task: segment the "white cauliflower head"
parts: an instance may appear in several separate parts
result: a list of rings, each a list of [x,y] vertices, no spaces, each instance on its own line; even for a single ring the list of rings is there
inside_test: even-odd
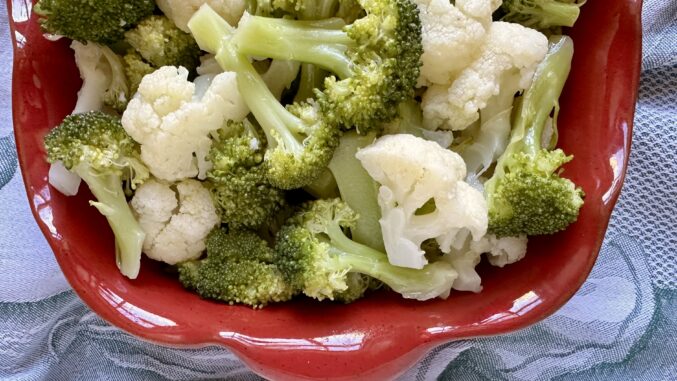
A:
[[[515,237],[501,237],[499,238],[492,234],[489,234],[478,241],[470,243],[470,249],[478,253],[486,253],[489,261],[493,266],[502,267],[506,265],[514,263],[522,259],[526,255],[528,239],[526,235],[522,235]]]
[[[135,96],[129,103],[122,117],[122,124],[127,133],[136,141],[141,144],[141,158],[155,177],[168,181],[176,181],[197,176],[202,179],[210,166],[206,160],[206,156],[211,146],[210,132],[220,129],[226,120],[240,121],[250,112],[238,92],[235,73],[225,72],[198,82],[199,88],[188,80],[188,72],[184,67],[165,66],[144,77]]]
[[[516,24],[501,22],[492,22],[488,30],[485,42],[479,50],[479,56],[454,79],[451,85],[433,85],[424,94],[422,104],[425,126],[429,129],[441,128],[455,130],[465,129],[479,118],[479,110],[483,109],[491,97],[499,94],[504,77],[518,72],[520,76],[520,88],[524,89],[529,86],[536,68],[546,55],[548,47],[548,40],[542,33]]]
[[[207,4],[213,9],[231,25],[237,25],[246,8],[246,0],[156,0],[156,4],[165,15],[176,24],[177,27],[185,32],[190,33],[187,23],[193,15],[203,4]]]
[[[435,239],[443,252],[448,253],[452,248],[461,246],[470,233],[475,241],[485,235],[488,223],[487,206],[482,194],[463,181],[466,175],[465,164],[458,154],[443,148],[439,144],[406,134],[384,136],[371,145],[359,151],[356,156],[373,179],[380,184],[378,200],[382,213],[380,221],[385,245],[389,260],[393,265],[421,269],[427,262],[420,244],[427,239]],[[434,210],[421,213],[421,208],[432,203]]]
[[[415,0],[419,8],[422,27],[422,42],[423,46],[422,65],[419,81],[419,86],[425,86],[433,84],[449,84],[460,71],[472,63],[479,53],[477,46],[481,46],[485,38],[486,30],[491,21],[492,12],[497,8],[496,0],[457,0],[455,5],[448,0]]]
[[[170,264],[174,264],[199,257],[205,248],[205,239],[208,234],[220,221],[208,190],[199,182],[195,180],[184,180],[174,186],[151,178],[138,188],[131,202],[131,206],[138,217],[138,221],[146,234],[143,251],[149,258]]]
[[[442,260],[452,265],[458,276],[454,281],[452,288],[453,290],[479,292],[482,290],[481,279],[476,270],[476,266],[480,263],[483,254],[486,254],[487,258],[492,265],[501,267],[518,261],[525,257],[527,246],[527,236],[523,235],[516,237],[503,237],[499,238],[492,234],[488,234],[476,241],[467,239],[462,248],[458,249],[453,249],[448,253],[442,256]]]

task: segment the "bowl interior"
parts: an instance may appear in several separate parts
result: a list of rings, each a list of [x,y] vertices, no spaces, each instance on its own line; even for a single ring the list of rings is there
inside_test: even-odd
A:
[[[113,324],[141,338],[165,345],[194,346],[218,343],[228,345],[256,371],[273,378],[312,378],[391,377],[405,370],[434,345],[447,340],[504,333],[530,325],[554,312],[572,296],[587,276],[597,256],[611,211],[621,187],[628,156],[639,69],[640,40],[640,1],[590,2],[583,7],[581,19],[571,33],[576,51],[572,73],[561,101],[560,146],[575,157],[563,173],[585,189],[586,201],[577,223],[556,236],[531,239],[526,259],[502,269],[484,265],[479,268],[484,288],[481,294],[454,292],[449,299],[424,302],[407,301],[383,291],[350,305],[311,302],[303,299],[258,310],[206,301],[183,289],[171,274],[153,261],[144,261],[139,278],[133,282],[121,276],[115,265],[112,235],[103,217],[87,203],[91,196],[84,187],[77,197],[65,197],[49,186],[42,137],[73,109],[80,81],[67,40],[52,42],[43,38],[27,0],[8,1],[15,42],[13,102],[15,132],[19,158],[32,210],[70,284],[90,308]]]

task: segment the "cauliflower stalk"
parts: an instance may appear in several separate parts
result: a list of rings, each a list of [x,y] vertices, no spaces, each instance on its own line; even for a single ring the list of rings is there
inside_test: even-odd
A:
[[[207,4],[213,9],[231,25],[237,25],[239,20],[245,11],[247,5],[245,0],[157,0],[156,4],[165,15],[176,24],[177,27],[185,32],[189,32],[188,22],[193,15],[203,4]]]
[[[71,48],[74,52],[75,61],[83,81],[78,97],[76,105],[72,113],[76,114],[91,111],[99,111],[106,105],[119,111],[123,110],[127,102],[127,95],[129,90],[123,64],[120,58],[108,47],[91,42],[84,44],[77,41],[72,41]]]
[[[488,222],[487,205],[482,194],[463,181],[466,175],[465,165],[460,156],[452,151],[442,148],[439,144],[407,134],[385,135],[369,146],[357,152],[356,156],[372,178],[380,184],[378,200],[382,212],[380,221],[386,250],[390,263],[398,266],[422,269],[427,263],[425,252],[420,248],[424,240],[436,239],[442,252],[448,253],[454,248],[461,248],[470,233],[475,241],[486,235]]]
[[[501,22],[494,22],[489,25],[485,43],[481,46],[479,56],[471,64],[461,71],[449,85],[431,85],[423,96],[422,104],[425,127],[431,129],[440,128],[454,130],[463,130],[479,119],[479,111],[486,107],[488,101],[501,92],[501,81],[518,71],[520,76],[519,88],[524,89],[528,87],[538,64],[544,59],[548,49],[548,40],[542,33],[516,24]]]
[[[134,140],[141,144],[141,157],[156,178],[167,181],[176,181],[197,176],[202,180],[211,166],[205,158],[211,146],[210,133],[221,128],[226,120],[242,121],[249,112],[238,92],[235,73],[226,72],[213,76],[196,80],[199,86],[188,80],[188,71],[182,67],[165,66],[144,77],[135,96],[130,102],[122,117],[123,127]]]
[[[220,223],[220,219],[213,204],[209,191],[199,182],[195,180],[185,180],[175,185],[151,179],[138,188],[132,200],[131,205],[146,236],[143,245],[143,251],[149,258],[173,265],[181,262],[198,258],[205,248],[205,240],[209,232]]]

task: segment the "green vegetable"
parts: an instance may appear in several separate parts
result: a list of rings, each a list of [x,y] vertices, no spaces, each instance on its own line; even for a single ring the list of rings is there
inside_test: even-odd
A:
[[[182,66],[192,72],[200,63],[199,58],[201,53],[199,48],[190,34],[184,32],[176,27],[174,23],[164,16],[153,15],[144,19],[133,29],[125,33],[125,41],[137,51],[145,61],[156,68],[164,66]]]
[[[207,254],[206,258],[179,263],[178,268],[180,282],[187,288],[196,292],[202,297],[227,302],[231,304],[241,303],[256,307],[262,307],[271,302],[277,302],[289,300],[294,293],[285,280],[275,263],[276,254],[267,244],[253,232],[232,230],[228,232],[220,228],[215,228],[208,236],[206,240]]]
[[[368,1],[359,1],[366,12],[365,16],[348,25],[340,17],[314,21],[272,18],[245,15],[231,38],[239,52],[247,56],[292,60],[316,65],[336,74],[325,79],[323,92],[316,94],[322,113],[346,128],[354,127],[361,132],[379,129],[382,123],[393,119],[397,113],[397,105],[404,100],[413,98],[415,85],[419,76],[422,50],[421,39],[421,24],[417,6],[411,0],[386,0]]]
[[[190,20],[189,27],[200,46],[205,50],[216,53],[216,59],[224,69],[236,72],[239,92],[266,135],[268,146],[263,158],[268,170],[267,176],[272,185],[284,189],[299,188],[312,183],[324,171],[338,143],[339,129],[329,121],[314,102],[295,103],[285,108],[270,91],[247,57],[239,52],[228,37],[233,33],[232,27],[206,4]]]
[[[125,74],[129,83],[130,94],[135,94],[144,76],[149,74],[155,71],[155,68],[143,60],[143,57],[137,52],[131,49],[123,57]]]
[[[342,137],[339,145],[329,165],[330,170],[338,185],[341,197],[351,209],[359,211],[359,217],[351,230],[352,238],[356,241],[378,250],[385,250],[379,220],[381,216],[381,209],[377,201],[378,185],[369,175],[355,155],[358,150],[371,144],[376,139],[374,134],[362,136],[352,132],[348,132]]]
[[[377,279],[405,297],[423,300],[447,295],[457,274],[447,262],[437,262],[429,264],[421,270],[392,266],[384,253],[353,241],[344,234],[343,229],[353,228],[358,217],[340,198],[331,200],[318,200],[305,204],[295,216],[291,217],[278,233],[276,245],[278,266],[288,283],[295,289],[301,290],[306,295],[320,300],[327,299],[345,299],[348,291],[349,300],[353,300],[362,294],[360,290],[366,290],[368,283],[363,279],[356,279],[350,274],[357,273]]]
[[[331,17],[338,17],[342,18],[347,22],[352,22],[364,13],[362,7],[358,4],[357,0],[276,0],[272,1],[268,0],[255,0],[249,2],[248,13],[253,14],[270,17],[291,17],[303,20],[319,20]]]
[[[266,168],[263,164],[263,155],[265,151],[265,142],[260,139],[252,125],[246,119],[243,123],[228,122],[228,126],[215,138],[207,159],[212,162],[213,167],[207,174],[210,189],[215,203],[219,211],[222,221],[230,227],[240,227],[257,228],[270,220],[285,204],[284,191],[273,187],[267,179],[266,174]]]
[[[585,3],[575,0],[504,0],[499,11],[504,14],[501,18],[502,21],[518,23],[531,28],[542,30],[559,27],[572,27],[576,21],[580,12],[580,7]]]
[[[90,41],[105,44],[111,44],[122,39],[125,31],[129,30],[140,20],[152,14],[155,8],[155,3],[151,0],[91,0],[87,1],[75,0],[40,0],[33,8],[34,12],[40,16],[40,24],[45,31],[52,34],[60,35],[83,42]]]
[[[543,132],[552,110],[558,108],[558,100],[569,72],[573,53],[573,42],[566,36],[552,37],[547,56],[537,69],[531,87],[527,89],[516,111],[516,119],[514,123],[509,145],[498,161],[493,175],[485,184],[485,193],[489,209],[489,231],[499,236],[516,236],[520,234],[535,235],[551,234],[563,230],[577,219],[579,210],[583,203],[583,191],[569,180],[560,177],[560,167],[572,159],[560,149],[552,150],[542,148]]]
[[[77,173],[87,184],[97,201],[90,201],[107,219],[115,235],[117,264],[123,274],[133,279],[138,275],[142,248],[145,235],[127,203],[123,186],[123,180],[132,190],[150,176],[147,169],[140,161],[139,146],[128,136],[117,118],[97,111],[87,113],[71,115],[65,118],[63,122],[45,137],[44,141],[47,152],[47,160],[51,163],[61,161],[67,169]]]

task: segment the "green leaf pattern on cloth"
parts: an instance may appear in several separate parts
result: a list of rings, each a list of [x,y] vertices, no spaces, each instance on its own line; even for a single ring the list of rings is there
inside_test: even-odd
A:
[[[677,204],[677,42],[677,2],[669,0],[644,0],[643,66],[630,167],[622,195],[614,212],[600,256],[588,280],[572,299],[554,315],[529,328],[503,336],[454,342],[438,347],[417,365],[402,376],[401,380],[560,380],[564,381],[611,380],[677,380]],[[0,376],[4,380],[260,380],[229,351],[220,347],[186,350],[164,348],[140,341],[106,323],[87,308],[67,286],[49,249],[32,220],[18,171],[11,125],[10,90],[11,61],[7,53],[0,57],[0,274]],[[0,0],[0,48],[6,53],[9,47],[5,2]]]

